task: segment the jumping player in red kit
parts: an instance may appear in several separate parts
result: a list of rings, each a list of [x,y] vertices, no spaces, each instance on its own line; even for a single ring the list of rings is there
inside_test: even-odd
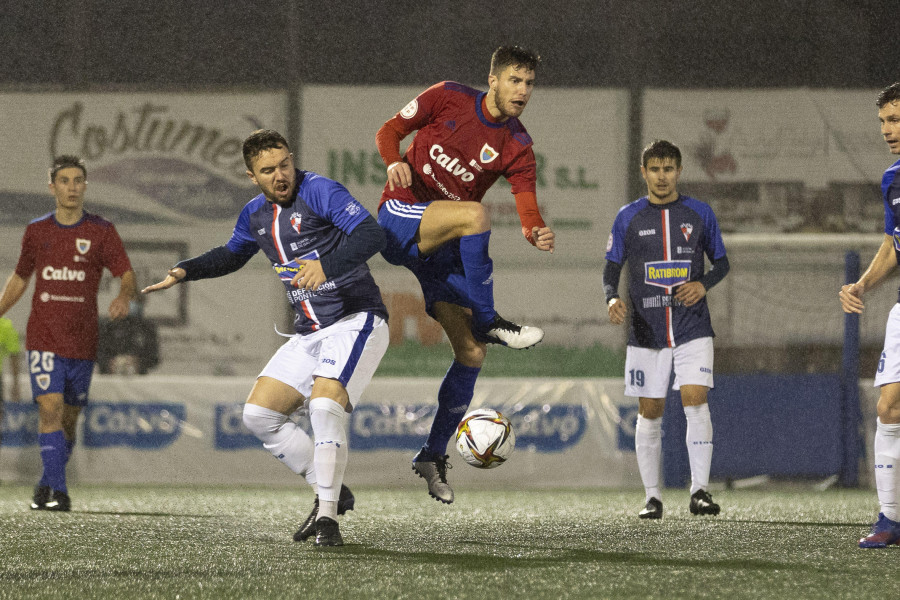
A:
[[[37,276],[27,330],[26,343],[33,395],[39,407],[39,441],[44,473],[34,491],[31,508],[37,510],[69,511],[71,504],[66,484],[65,467],[74,446],[77,420],[82,408],[87,404],[98,339],[97,293],[104,267],[121,280],[119,293],[109,306],[109,318],[118,319],[127,316],[130,301],[136,294],[135,276],[121,240],[112,223],[83,209],[87,180],[85,163],[75,156],[59,156],[50,169],[49,190],[56,198],[56,210],[32,221],[25,230],[20,257],[0,296],[0,317],[23,296],[32,273]]]
[[[484,193],[503,175],[511,184],[525,239],[539,250],[553,252],[555,235],[542,219],[536,201],[536,163],[530,137],[519,119],[533,91],[538,55],[517,46],[499,47],[492,56],[487,93],[447,80],[424,91],[378,130],[375,143],[387,167],[387,183],[379,205],[378,222],[386,231],[387,245],[382,254],[388,262],[408,268],[420,282],[428,314],[440,323],[451,344],[455,357],[439,389],[437,410],[427,442],[413,460],[413,470],[428,483],[429,495],[444,503],[452,503],[454,496],[446,480],[447,461],[446,446],[473,397],[475,382],[486,355],[486,343],[495,343],[518,349],[529,348],[540,342],[544,334],[539,327],[518,325],[501,317],[494,308],[492,263],[487,246],[491,232],[489,213],[481,203]],[[403,157],[400,153],[400,140],[418,130]]]

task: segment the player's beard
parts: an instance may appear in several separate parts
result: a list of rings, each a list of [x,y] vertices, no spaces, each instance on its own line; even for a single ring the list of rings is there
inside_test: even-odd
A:
[[[293,181],[280,181],[276,182],[273,182],[271,200],[275,203],[281,206],[290,206],[292,203],[293,190],[295,186]]]

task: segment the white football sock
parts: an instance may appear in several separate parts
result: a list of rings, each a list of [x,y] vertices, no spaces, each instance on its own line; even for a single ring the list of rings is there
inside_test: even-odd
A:
[[[709,478],[713,448],[713,432],[708,404],[704,404],[696,406],[683,406],[687,424],[686,443],[688,452],[691,474],[691,494],[701,489],[707,489],[709,482]]]
[[[900,513],[898,513],[897,484],[897,473],[900,468],[900,424],[883,424],[879,417],[874,440],[875,481],[882,514],[893,521],[900,521]]]
[[[317,476],[319,503],[318,518],[328,517],[337,520],[337,504],[348,457],[348,449],[346,429],[346,412],[342,406],[330,398],[319,397],[309,400],[309,411],[315,442],[313,460]]]
[[[243,418],[243,423],[259,440],[263,442],[263,446],[288,467],[295,474],[304,475],[308,483],[314,487],[316,483],[316,476],[313,464],[313,443],[309,436],[284,414],[250,403],[244,405]]]
[[[662,424],[662,418],[648,419],[638,415],[635,433],[635,445],[638,465],[646,496],[645,501],[655,498],[662,500],[659,485],[660,475]]]

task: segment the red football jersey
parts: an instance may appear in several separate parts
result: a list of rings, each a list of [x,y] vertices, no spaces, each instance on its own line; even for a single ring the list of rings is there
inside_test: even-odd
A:
[[[392,192],[386,184],[379,206],[391,198],[411,204],[434,200],[467,200],[480,202],[486,192],[500,176],[506,177],[512,186],[512,194],[536,191],[536,164],[530,136],[516,117],[501,123],[495,122],[483,109],[484,92],[453,82],[445,81],[431,87],[420,94],[392,119],[392,124],[405,135],[418,130],[404,157],[412,167],[413,182],[410,188],[396,188]]]
[[[65,226],[58,223],[51,213],[33,221],[27,226],[22,242],[22,251],[14,272],[26,280],[34,273],[36,281],[26,335],[26,347],[30,350],[51,351],[65,358],[95,360],[98,334],[98,318],[97,295],[103,269],[107,267],[116,278],[131,270],[131,265],[116,229],[111,222],[87,212],[76,225]]]

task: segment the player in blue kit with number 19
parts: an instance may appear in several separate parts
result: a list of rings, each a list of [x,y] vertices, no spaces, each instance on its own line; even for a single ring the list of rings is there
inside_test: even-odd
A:
[[[682,169],[680,149],[668,141],[657,140],[648,145],[642,153],[641,173],[647,184],[648,195],[621,208],[616,216],[607,247],[603,282],[610,321],[616,325],[624,323],[628,310],[617,292],[623,264],[628,263],[631,324],[626,354],[625,395],[639,397],[639,409],[635,437],[638,464],[646,495],[646,506],[638,515],[645,519],[660,519],[663,512],[660,489],[661,427],[667,389],[673,369],[675,374],[674,390],[679,388],[687,421],[687,444],[691,474],[690,512],[695,515],[717,515],[720,509],[707,491],[713,446],[711,420],[707,402],[708,390],[713,387],[713,333],[706,298],[707,290],[723,279],[730,267],[715,214],[707,204],[678,193],[677,184]],[[710,270],[704,273],[704,254],[712,262]]]

